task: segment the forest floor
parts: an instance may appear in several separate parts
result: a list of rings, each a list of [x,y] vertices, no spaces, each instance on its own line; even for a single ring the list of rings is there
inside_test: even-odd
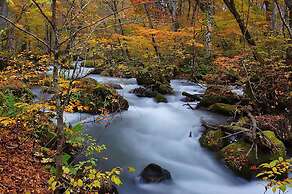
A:
[[[31,136],[24,131],[20,128],[15,125],[8,128],[1,129],[0,138],[0,193],[43,193],[41,194],[49,193],[47,183],[50,175],[48,171],[45,170],[43,165],[40,163],[39,159],[35,158],[33,154],[35,149],[38,145],[33,138],[27,138]]]

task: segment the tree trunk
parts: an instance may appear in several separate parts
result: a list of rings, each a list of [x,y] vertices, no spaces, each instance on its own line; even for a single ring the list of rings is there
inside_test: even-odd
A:
[[[289,25],[291,29],[292,27],[292,1],[290,0],[285,0],[285,3],[288,8],[289,16]]]
[[[56,159],[57,179],[59,179],[62,175],[62,166],[63,148],[65,143],[64,126],[63,114],[64,110],[61,99],[61,93],[58,82],[59,80],[59,44],[58,35],[59,37],[57,26],[57,7],[56,0],[52,0],[51,6],[52,18],[53,43],[53,64],[53,84],[56,100],[56,108],[57,130],[57,143],[58,141],[57,148]]]
[[[268,26],[268,30],[269,32],[274,30],[273,27],[273,17],[274,3],[270,0],[265,0],[264,3],[266,10],[266,21]]]
[[[252,36],[248,30],[246,25],[244,21],[241,17],[239,13],[236,8],[234,0],[223,0],[226,5],[232,14],[235,18],[245,39],[248,43],[248,44],[252,46],[256,46],[256,44]]]
[[[153,45],[156,55],[158,59],[159,64],[161,61],[161,55],[159,51],[159,48],[156,41],[155,36],[156,35],[151,34],[152,45]],[[146,4],[143,4],[144,8],[144,10],[146,14],[150,28],[153,29],[154,29],[154,26],[152,22],[150,14],[148,10],[148,8]]]

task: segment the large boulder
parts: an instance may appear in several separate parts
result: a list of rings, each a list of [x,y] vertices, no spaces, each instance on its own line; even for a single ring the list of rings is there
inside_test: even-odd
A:
[[[206,130],[202,135],[199,140],[200,144],[204,147],[213,151],[218,151],[223,148],[223,147],[227,145],[227,140],[225,139],[224,138],[225,135],[223,131],[219,130]]]
[[[172,94],[173,92],[173,90],[170,85],[170,77],[166,76],[166,74],[162,72],[161,73],[161,69],[150,68],[146,69],[143,69],[137,72],[136,79],[138,84],[157,92],[158,92],[164,95],[167,94]]]
[[[66,109],[66,111],[71,112],[84,112],[93,114],[100,113],[106,111],[110,113],[114,112],[118,112],[123,110],[127,110],[129,106],[127,101],[121,96],[112,88],[100,83],[95,80],[91,78],[84,78],[74,82],[71,96],[70,103]]]
[[[158,92],[154,98],[157,103],[167,103],[168,102],[167,98],[163,95],[159,93]]]
[[[154,164],[152,163],[145,167],[143,171],[142,171],[140,175],[142,183],[159,183],[167,181],[169,181],[172,179],[169,171],[156,164]]]
[[[240,140],[225,147],[220,151],[220,155],[223,159],[227,167],[234,171],[237,174],[241,176],[246,178],[250,178],[254,173],[252,170],[253,166],[257,166],[260,164],[269,162],[277,159],[280,157],[286,158],[286,153],[284,143],[278,139],[272,131],[264,131],[263,133],[265,137],[271,145],[268,146],[272,148],[262,147],[258,147],[257,154],[255,149],[251,149],[252,144],[244,140]]]
[[[212,85],[208,87],[200,102],[200,106],[207,107],[208,107],[216,103],[232,104],[236,104],[240,100],[238,95],[237,95],[231,91],[228,87],[219,85]]]

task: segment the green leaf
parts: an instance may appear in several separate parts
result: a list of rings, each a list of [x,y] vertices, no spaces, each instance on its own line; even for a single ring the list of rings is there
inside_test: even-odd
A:
[[[83,181],[80,179],[78,179],[77,184],[80,188],[81,187],[83,186]]]
[[[63,154],[62,163],[64,165],[68,165],[68,161],[69,161],[71,157],[72,156],[67,153],[65,153]]]
[[[97,180],[96,179],[93,183],[93,186],[97,188],[100,188],[100,182]]]
[[[65,174],[69,174],[70,173],[70,169],[64,166],[63,167],[63,173]]]
[[[81,132],[83,129],[83,125],[80,123],[76,124],[75,126],[73,126],[72,130],[73,128],[73,131],[77,132]]]
[[[278,188],[283,192],[285,192],[287,190],[286,185],[282,185]]]
[[[112,176],[111,177],[111,181],[115,184],[119,186],[122,184],[122,183],[119,177],[115,175],[114,175]]]

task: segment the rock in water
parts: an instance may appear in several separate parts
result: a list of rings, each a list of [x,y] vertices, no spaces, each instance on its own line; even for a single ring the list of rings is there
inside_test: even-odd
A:
[[[171,180],[171,175],[169,171],[156,164],[152,163],[145,167],[141,174],[140,173],[141,181],[144,183],[159,183]]]
[[[110,83],[106,83],[105,85],[111,88],[119,90],[124,88],[119,84],[111,83]]]

